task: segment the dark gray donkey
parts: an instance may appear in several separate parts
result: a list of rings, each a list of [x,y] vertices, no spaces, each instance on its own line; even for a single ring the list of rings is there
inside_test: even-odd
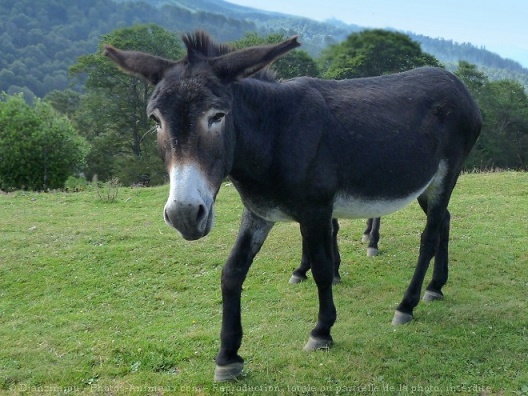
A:
[[[156,86],[148,105],[148,114],[156,121],[159,147],[170,176],[170,193],[163,211],[166,223],[177,229],[187,241],[206,237],[213,225],[213,205],[222,181],[228,176],[237,189],[245,206],[237,239],[222,272],[223,313],[220,350],[216,358],[215,380],[231,380],[243,370],[243,359],[237,354],[242,340],[241,310],[240,305],[242,285],[251,263],[276,221],[295,221],[300,224],[303,250],[307,255],[318,290],[320,315],[304,349],[328,348],[332,344],[331,329],[336,319],[332,290],[333,273],[332,218],[359,218],[380,217],[400,209],[416,199],[427,216],[414,275],[393,319],[394,325],[409,322],[419,301],[425,274],[431,259],[435,257],[433,275],[424,296],[427,301],[443,298],[442,289],[448,279],[448,251],[450,216],[447,206],[465,160],[479,135],[482,121],[479,109],[463,84],[451,72],[438,68],[422,68],[393,75],[337,81],[301,77],[282,82],[274,81],[264,69],[277,58],[300,45],[295,36],[278,44],[235,50],[214,43],[205,32],[198,32],[182,37],[188,51],[185,58],[175,61],[107,46],[104,53],[126,71],[142,76]]]

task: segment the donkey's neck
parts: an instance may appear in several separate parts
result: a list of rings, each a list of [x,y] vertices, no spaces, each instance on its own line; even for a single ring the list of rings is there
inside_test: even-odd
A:
[[[233,88],[233,102],[231,114],[230,133],[235,142],[233,164],[231,174],[235,177],[250,174],[258,178],[269,169],[273,160],[275,142],[284,131],[280,126],[288,119],[287,103],[284,99],[285,89],[282,84],[275,82],[262,81],[254,79],[248,79],[235,84]]]

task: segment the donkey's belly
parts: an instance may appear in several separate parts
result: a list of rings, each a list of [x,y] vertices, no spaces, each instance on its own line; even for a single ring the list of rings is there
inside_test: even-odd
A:
[[[406,206],[419,196],[431,183],[427,183],[422,189],[402,198],[390,199],[379,198],[368,200],[344,194],[338,194],[334,202],[333,218],[365,218],[380,217],[394,212]],[[259,202],[259,204],[245,200],[245,205],[256,214],[268,221],[275,222],[287,222],[294,221],[293,216],[289,215],[287,211],[282,209],[279,205],[274,205],[270,203]]]
[[[429,181],[414,191],[399,197],[381,197],[365,198],[358,195],[343,193],[338,193],[334,202],[333,218],[372,218],[384,216],[399,210],[411,203],[415,199],[427,190],[428,199],[436,200],[436,195],[440,190],[439,188],[444,181],[444,177],[447,169],[447,165],[445,161],[440,161],[437,171]]]
[[[333,218],[371,218],[380,217],[395,212],[411,203],[415,199],[428,187],[426,185],[423,189],[410,195],[403,197],[391,199],[377,198],[370,200],[343,194],[338,195],[334,203]]]
[[[439,188],[444,181],[447,168],[445,161],[441,161],[435,174],[424,184],[415,190],[397,197],[379,197],[366,198],[360,195],[356,195],[352,193],[338,192],[333,203],[333,218],[372,218],[384,216],[397,211],[408,205],[420,195],[426,192],[428,199],[436,200],[436,195],[441,189]],[[273,222],[284,222],[295,221],[295,216],[291,214],[296,210],[289,211],[286,207],[281,205],[278,201],[268,200],[243,193],[243,190],[239,189],[244,205],[254,213],[268,221]]]
[[[358,218],[367,218],[380,217],[394,212],[406,206],[419,196],[427,187],[426,185],[423,189],[408,196],[402,198],[392,199],[377,199],[368,200],[343,194],[338,195],[334,203],[333,218],[347,218],[351,219]],[[275,222],[289,222],[295,220],[286,211],[277,206],[269,205],[254,205],[245,203],[254,213],[268,221]]]

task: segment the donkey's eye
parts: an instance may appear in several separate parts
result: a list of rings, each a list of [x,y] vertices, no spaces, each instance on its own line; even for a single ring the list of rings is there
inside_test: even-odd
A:
[[[156,116],[153,114],[152,114],[148,117],[155,122],[156,126],[156,128],[160,128],[161,127],[161,123],[157,116]]]
[[[209,126],[211,126],[214,124],[221,122],[224,117],[225,117],[225,113],[221,112],[218,112],[211,117],[210,116],[209,122]]]

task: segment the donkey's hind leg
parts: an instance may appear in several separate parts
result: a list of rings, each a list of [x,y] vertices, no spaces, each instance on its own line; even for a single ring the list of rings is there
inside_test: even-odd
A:
[[[435,254],[433,275],[431,281],[427,287],[422,300],[428,302],[443,299],[442,287],[447,283],[448,277],[448,249],[450,225],[450,214],[447,209],[441,227],[438,247]]]
[[[426,226],[422,233],[418,260],[413,277],[401,303],[398,306],[393,319],[392,324],[403,324],[412,320],[414,308],[418,305],[425,275],[429,266],[431,259],[435,257],[435,267],[432,281],[428,288],[425,299],[429,301],[443,297],[441,289],[447,281],[448,267],[447,258],[450,218],[447,206],[454,183],[446,183],[442,192],[432,197],[427,197],[427,191],[418,198],[418,202],[427,215]]]
[[[362,236],[361,242],[364,243],[368,243],[370,239],[370,233],[372,229],[373,218],[368,218],[366,222],[366,228],[363,233]]]
[[[367,250],[367,257],[372,257],[378,255],[378,243],[380,238],[380,234],[379,232],[380,228],[381,218],[369,218],[367,221],[367,227],[364,232],[362,236],[362,243],[368,243]]]
[[[341,282],[341,278],[339,273],[339,269],[341,261],[340,255],[337,242],[337,237],[339,226],[337,219],[333,218],[332,221],[332,251],[334,267],[334,276],[333,283],[336,284]],[[302,282],[307,279],[307,273],[310,269],[311,265],[306,253],[306,249],[303,243],[301,263],[299,267],[293,271],[289,281],[290,284],[297,284]]]
[[[307,275],[306,275],[308,271],[311,267],[304,245],[303,244],[302,251],[302,256],[300,266],[294,270],[289,280],[289,284],[297,284],[302,282],[307,279]]]
[[[448,250],[450,226],[450,214],[447,208],[440,230],[439,242],[435,254],[433,275],[431,281],[427,287],[422,300],[428,302],[436,300],[443,299],[442,287],[447,283],[448,275]],[[427,200],[423,198],[419,198],[418,201],[423,210],[427,215],[428,207]]]

